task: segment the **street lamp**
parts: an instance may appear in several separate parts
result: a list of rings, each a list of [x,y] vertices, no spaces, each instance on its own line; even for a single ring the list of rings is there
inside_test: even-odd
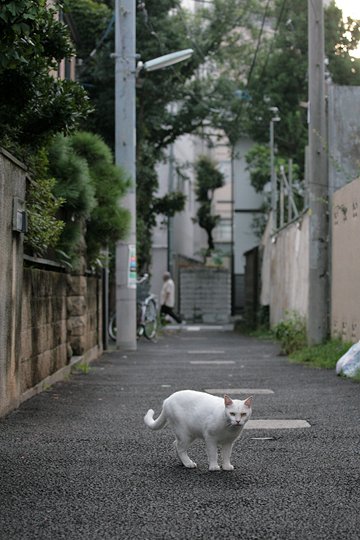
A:
[[[136,203],[136,104],[135,99],[136,77],[140,70],[151,71],[169,66],[189,58],[193,52],[192,48],[165,55],[144,63],[140,62],[136,65],[136,4],[135,0],[116,0],[115,5],[115,148],[115,161],[125,169],[131,179],[131,186],[122,203],[125,208],[129,210],[131,216],[130,231],[127,239],[118,242],[116,248],[116,308],[117,330],[117,348],[125,350],[136,350]]]
[[[193,49],[186,49],[179,51],[175,52],[147,61],[143,64],[140,60],[137,64],[137,69],[138,73],[142,68],[145,71],[153,71],[164,68],[177,63],[185,60],[191,57],[193,53]]]
[[[277,220],[277,186],[275,169],[274,158],[274,122],[279,122],[280,118],[278,115],[278,107],[270,107],[270,112],[271,110],[273,116],[270,121],[270,161],[271,183],[271,207],[273,219],[272,227],[274,232],[276,230]]]

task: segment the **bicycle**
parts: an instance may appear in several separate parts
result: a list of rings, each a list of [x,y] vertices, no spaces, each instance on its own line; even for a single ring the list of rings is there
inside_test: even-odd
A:
[[[151,293],[145,287],[137,288],[137,337],[140,338],[143,334],[148,340],[152,340],[156,337],[158,323],[157,312],[157,305],[155,295]],[[112,340],[116,341],[117,328],[116,317],[116,313],[113,313],[110,318],[108,330],[109,335]],[[148,280],[149,276],[148,274],[144,274],[144,276],[137,280],[137,285],[142,285]]]

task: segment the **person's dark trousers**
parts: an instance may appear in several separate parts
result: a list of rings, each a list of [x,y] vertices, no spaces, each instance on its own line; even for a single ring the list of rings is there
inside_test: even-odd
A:
[[[180,324],[182,321],[180,317],[168,306],[162,304],[160,312],[161,314],[165,314],[171,316],[174,320]]]

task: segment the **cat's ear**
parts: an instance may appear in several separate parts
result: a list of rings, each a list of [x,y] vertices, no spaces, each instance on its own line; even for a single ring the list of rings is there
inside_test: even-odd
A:
[[[231,406],[233,402],[232,400],[229,396],[225,394],[224,397],[224,402],[226,407],[230,406],[230,404]]]
[[[253,400],[253,396],[248,397],[244,402],[244,405],[249,408],[251,408]]]

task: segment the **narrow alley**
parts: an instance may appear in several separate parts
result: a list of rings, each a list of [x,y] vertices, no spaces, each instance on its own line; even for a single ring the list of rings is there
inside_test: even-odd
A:
[[[226,329],[186,327],[180,331],[167,331],[154,343],[139,340],[137,351],[129,353],[109,352],[92,365],[88,373],[77,371],[66,381],[57,384],[25,403],[18,409],[0,421],[1,482],[0,487],[0,536],[2,540],[45,539],[182,539],[283,539],[350,540],[360,538],[359,503],[360,498],[359,457],[360,453],[359,386],[351,381],[338,378],[334,373],[293,364],[278,354],[278,347],[272,343],[238,335]],[[169,429],[152,433],[143,423],[143,416],[150,407],[159,415],[163,399],[178,389],[192,389],[219,394],[225,391],[244,400],[250,392],[254,397],[253,416],[233,450],[234,472],[208,472],[204,442],[196,442],[188,453],[199,464],[197,469],[186,469],[180,465],[173,449],[173,437]]]

